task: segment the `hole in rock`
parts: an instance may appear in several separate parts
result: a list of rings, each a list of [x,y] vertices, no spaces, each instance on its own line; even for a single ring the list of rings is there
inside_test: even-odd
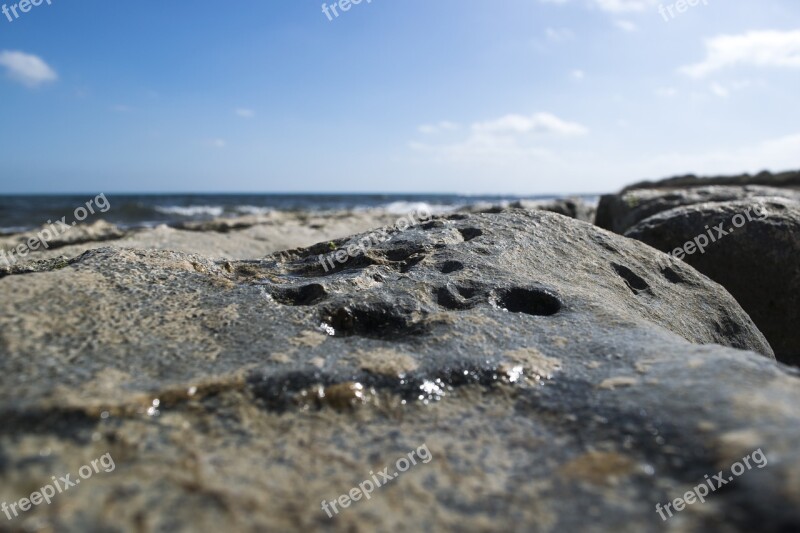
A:
[[[458,230],[461,234],[465,242],[469,241],[479,236],[483,235],[483,231],[478,228],[471,227],[467,228],[459,228]]]
[[[512,288],[510,289],[497,289],[491,302],[499,307],[510,312],[527,314],[537,316],[550,316],[556,314],[561,310],[562,304],[558,297],[543,288],[526,289],[528,288]]]
[[[424,254],[425,248],[417,243],[405,241],[400,241],[396,243],[395,247],[384,252],[384,257],[390,261],[397,262],[405,261],[413,256],[420,254]]]
[[[440,266],[440,272],[447,274],[462,270],[464,268],[464,264],[458,261],[454,261],[450,260],[452,261],[447,261]]]
[[[646,290],[650,287],[647,282],[628,268],[622,265],[612,263],[612,266],[618,275],[623,279],[634,294],[637,294],[642,291]]]
[[[324,299],[327,294],[323,286],[315,283],[298,287],[283,288],[277,290],[272,293],[272,297],[278,302],[285,305],[303,306],[312,305]]]
[[[667,267],[662,270],[662,273],[666,279],[672,283],[683,283],[684,279],[676,272],[670,267]]]
[[[421,227],[422,229],[427,231],[432,229],[445,227],[445,223],[439,220],[435,220],[422,224]]]

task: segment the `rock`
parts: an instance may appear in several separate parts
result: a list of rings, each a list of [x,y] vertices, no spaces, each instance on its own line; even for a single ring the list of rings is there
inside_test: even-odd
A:
[[[459,209],[459,212],[476,214],[480,213],[493,214],[505,212],[515,209],[520,209],[533,211],[542,210],[556,213],[587,222],[593,222],[595,218],[596,206],[579,197],[567,197],[551,200],[518,200],[502,204],[495,204],[484,202],[469,205]]]
[[[124,249],[153,249],[179,251],[198,254],[209,258],[240,259],[263,257],[274,252],[313,244],[324,240],[328,241],[396,222],[399,216],[376,210],[372,212],[340,211],[321,213],[293,212],[274,212],[257,223],[255,218],[239,219],[222,219],[190,225],[191,229],[179,229],[162,225],[152,228],[128,230],[112,240],[108,240],[98,233],[98,240],[75,241],[72,245],[64,243],[54,248],[40,248],[23,257],[14,256],[21,270],[30,270],[24,263],[43,260],[67,261],[88,250],[108,246]],[[8,249],[25,239],[27,235],[17,235],[6,239],[0,238],[0,250]],[[0,275],[5,264],[0,254]],[[255,224],[248,227],[246,220]],[[109,232],[108,239],[113,238]]]
[[[764,171],[755,175],[745,174],[734,176],[700,177],[693,175],[680,176],[656,181],[644,181],[626,187],[623,192],[639,189],[686,188],[693,187],[700,187],[717,185],[724,186],[737,186],[758,185],[772,187],[787,187],[796,189],[800,188],[800,171],[787,171],[774,174],[768,171]]]
[[[682,207],[663,212],[644,220],[626,232],[626,236],[639,240],[665,252],[671,252],[699,236],[708,235],[709,228],[717,242],[709,242],[703,253],[693,250],[693,254],[684,254],[686,262],[726,288],[746,311],[770,343],[779,361],[800,366],[800,274],[797,269],[800,256],[800,204],[779,198],[758,198],[746,201],[700,204]],[[720,224],[727,235],[720,235],[716,227]]]
[[[0,249],[9,250],[23,244],[34,251],[37,249],[41,251],[53,250],[72,245],[76,245],[91,242],[101,242],[118,239],[126,235],[126,232],[115,225],[102,220],[98,220],[90,224],[77,224],[73,226],[63,222],[55,222],[51,224],[47,224],[36,230],[19,234],[0,237]],[[27,244],[32,238],[35,242],[31,246]],[[17,259],[24,261],[23,257]]]
[[[752,198],[781,197],[795,201],[800,201],[800,191],[758,186],[707,186],[682,189],[642,189],[626,190],[619,194],[602,196],[597,211],[596,224],[601,227],[621,234],[639,222],[658,213],[678,207],[708,202],[717,202],[746,200]]]
[[[188,221],[176,223],[173,227],[183,230],[198,232],[207,232],[228,233],[237,230],[246,229],[255,226],[272,222],[273,223],[281,218],[281,214],[276,212],[272,212],[267,214],[247,215],[224,218],[217,218],[206,221]]]
[[[595,206],[578,197],[572,197],[546,201],[528,201],[524,200],[511,203],[510,207],[514,207],[533,210],[539,209],[560,214],[568,217],[587,222],[593,222],[595,218],[596,210]]]
[[[744,458],[764,457],[724,488],[669,519],[671,526],[688,530],[777,531],[800,527],[799,373],[774,361],[765,340],[726,290],[677,260],[662,270],[663,254],[643,244],[552,213],[519,211],[494,215],[457,215],[412,227],[325,273],[318,256],[330,250],[329,242],[263,260],[214,262],[200,256],[176,252],[99,249],[86,252],[65,268],[0,278],[0,501],[15,502],[48,482],[108,453],[116,465],[15,519],[15,528],[60,530],[291,530],[386,531],[395,530],[658,531],[666,527],[655,510]],[[364,241],[361,235],[333,242],[338,248]],[[322,503],[337,500],[338,512],[324,510]]]

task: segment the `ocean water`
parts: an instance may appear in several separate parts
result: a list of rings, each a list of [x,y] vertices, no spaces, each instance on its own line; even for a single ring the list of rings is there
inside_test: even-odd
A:
[[[110,206],[104,213],[95,207],[95,213],[85,218],[87,223],[102,219],[126,228],[135,227],[150,227],[161,224],[173,224],[186,221],[267,213],[271,211],[314,211],[380,209],[402,215],[424,206],[434,213],[441,213],[454,210],[465,205],[483,202],[502,204],[521,199],[542,200],[556,198],[552,196],[477,196],[409,194],[401,195],[379,194],[207,194],[137,195],[104,194]],[[36,228],[64,217],[71,220],[76,209],[83,206],[97,195],[8,195],[0,196],[0,235]],[[102,198],[96,205],[106,206]]]

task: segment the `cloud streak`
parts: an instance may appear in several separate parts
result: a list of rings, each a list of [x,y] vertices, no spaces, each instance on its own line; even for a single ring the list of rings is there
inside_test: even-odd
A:
[[[603,11],[611,13],[627,13],[642,12],[656,5],[659,0],[592,0],[588,3],[597,7]],[[567,4],[570,0],[539,0],[540,3],[551,4]]]
[[[410,147],[415,151],[434,155],[442,159],[453,161],[483,160],[513,156],[524,156],[545,157],[550,155],[550,151],[538,144],[547,140],[580,137],[588,134],[589,129],[578,123],[565,120],[549,113],[541,112],[530,115],[510,114],[494,119],[472,123],[466,132],[452,128],[436,128],[437,132],[449,131],[457,133],[462,139],[435,144],[418,142],[410,142]],[[428,126],[424,126],[419,129],[424,133],[432,133]]]
[[[18,51],[11,51],[5,50],[0,52],[0,66],[5,67],[9,78],[28,87],[36,87],[49,82],[53,82],[58,79],[57,73],[46,63],[38,56]]]
[[[785,68],[800,68],[800,30],[783,32],[774,31],[752,31],[738,35],[723,35],[715,37],[706,41],[706,58],[701,62],[680,68],[681,72],[693,78],[703,78],[711,73],[722,69],[739,66]]]

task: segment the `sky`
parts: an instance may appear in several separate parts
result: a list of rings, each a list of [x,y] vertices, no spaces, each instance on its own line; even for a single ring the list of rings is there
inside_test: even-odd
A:
[[[471,194],[548,194],[609,192],[635,181],[692,173],[704,175],[800,169],[800,3],[796,0],[693,0],[694,6],[673,0],[369,0],[350,5],[316,0],[161,1],[35,0],[39,6],[16,0],[0,2],[0,114],[0,193],[155,192],[431,192]]]

